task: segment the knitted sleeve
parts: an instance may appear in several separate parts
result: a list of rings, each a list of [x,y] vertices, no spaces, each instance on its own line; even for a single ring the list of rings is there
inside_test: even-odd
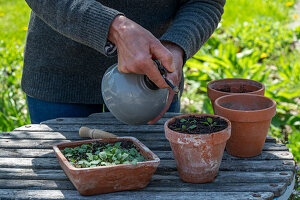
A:
[[[34,13],[46,23],[55,30],[65,36],[75,41],[79,42],[92,48],[98,51],[103,54],[107,55],[107,39],[109,28],[114,18],[118,15],[123,14],[118,11],[111,8],[105,6],[95,0],[25,0]]]
[[[217,27],[223,13],[223,9],[226,0],[186,0],[182,2],[173,22],[166,32],[160,39],[162,41],[167,41],[172,42],[178,45],[183,49],[185,54],[184,61],[193,56],[208,39],[212,34]]]

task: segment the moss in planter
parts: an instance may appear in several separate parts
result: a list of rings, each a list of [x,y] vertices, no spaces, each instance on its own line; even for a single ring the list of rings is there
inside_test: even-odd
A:
[[[193,116],[188,116],[190,117],[180,118],[175,118],[177,119],[173,123],[168,126],[171,130],[182,133],[189,134],[207,134],[217,132],[223,130],[228,126],[226,121],[223,119],[219,117],[211,117],[205,116],[201,117]]]
[[[123,164],[132,164],[136,165],[137,161],[138,162],[144,161],[145,159],[139,152],[139,151],[131,141],[126,141],[118,142],[113,144],[107,143],[103,143],[98,141],[95,143],[84,144],[74,148],[66,148],[61,151],[67,159],[74,167],[79,168],[95,167],[100,166],[105,166]]]

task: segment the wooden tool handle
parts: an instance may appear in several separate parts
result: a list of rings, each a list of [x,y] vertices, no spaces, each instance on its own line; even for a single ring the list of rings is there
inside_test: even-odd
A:
[[[102,130],[96,129],[91,129],[87,127],[81,127],[79,131],[79,135],[82,137],[88,137],[93,139],[110,138],[116,138],[117,136],[113,134]]]

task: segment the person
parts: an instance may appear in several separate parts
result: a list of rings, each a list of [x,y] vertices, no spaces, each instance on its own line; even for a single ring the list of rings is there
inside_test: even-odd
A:
[[[166,77],[175,85],[179,85],[182,92],[183,86],[182,68],[186,60],[195,54],[211,35],[216,28],[222,16],[225,0],[166,0],[162,1],[154,0],[124,0],[120,1],[114,0],[25,0],[32,10],[29,23],[24,52],[24,63],[21,86],[26,95],[29,112],[32,123],[39,123],[48,119],[63,117],[85,117],[92,113],[103,111],[104,105],[101,93],[101,83],[102,77],[107,68],[118,61],[119,72],[126,73],[146,74],[160,89],[169,87],[160,74],[152,59],[157,59],[170,73]],[[180,94],[172,100],[169,111],[179,112],[180,106]]]

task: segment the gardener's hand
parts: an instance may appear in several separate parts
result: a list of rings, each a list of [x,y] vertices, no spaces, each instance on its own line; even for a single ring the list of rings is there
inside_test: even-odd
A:
[[[174,72],[170,73],[168,73],[166,77],[172,82],[173,82],[174,85],[179,86],[179,84],[181,80],[182,73],[183,59],[184,53],[182,49],[178,46],[175,44],[167,42],[163,42],[163,44],[172,54],[173,60],[172,65],[174,68],[175,69]],[[157,122],[165,113],[169,108],[172,102],[175,93],[170,87],[169,89],[169,93],[168,102],[167,102],[165,107],[161,113],[153,119],[148,122],[148,124],[153,124]]]
[[[162,77],[156,65],[152,59],[156,59],[160,61],[163,66],[170,72],[175,72],[175,74],[171,74],[167,76],[176,84],[178,82],[175,77],[178,75],[175,69],[175,65],[180,61],[175,60],[172,53],[168,49],[162,45],[160,41],[156,38],[148,31],[136,23],[129,19],[124,16],[119,15],[115,18],[112,23],[110,27],[109,32],[108,39],[112,42],[117,46],[118,54],[118,70],[122,73],[127,73],[144,74],[148,76],[158,87],[163,88],[167,88],[169,87]]]
[[[183,60],[184,52],[182,49],[182,48],[175,44],[170,42],[162,42],[162,43],[172,54],[173,61],[172,64],[174,71],[171,73],[167,73],[166,78],[170,80],[175,86],[179,86],[179,84],[181,80],[182,74]]]

